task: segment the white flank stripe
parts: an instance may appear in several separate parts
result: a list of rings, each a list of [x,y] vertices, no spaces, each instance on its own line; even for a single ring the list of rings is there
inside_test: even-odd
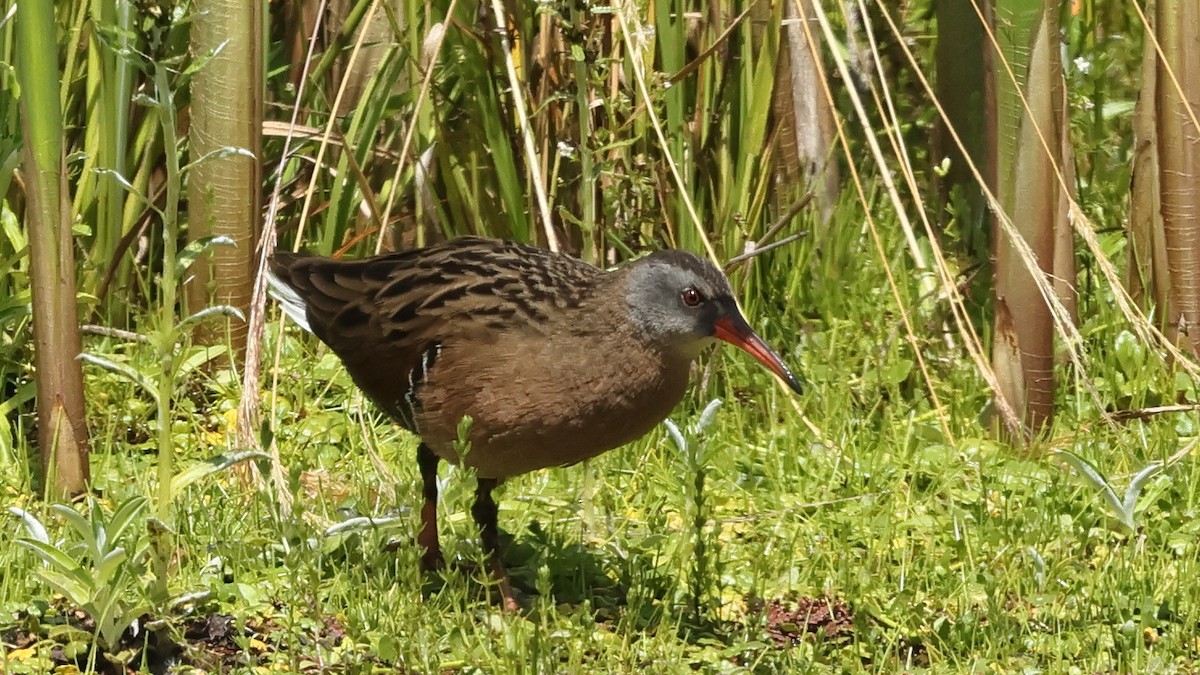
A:
[[[268,273],[269,293],[279,304],[284,313],[297,324],[307,331],[312,332],[306,316],[306,304],[303,298],[291,287],[273,273]]]

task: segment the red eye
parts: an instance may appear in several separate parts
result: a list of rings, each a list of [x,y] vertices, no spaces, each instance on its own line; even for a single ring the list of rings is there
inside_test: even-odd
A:
[[[683,302],[690,307],[696,307],[703,301],[703,297],[700,292],[693,288],[687,288],[683,290],[682,295]]]

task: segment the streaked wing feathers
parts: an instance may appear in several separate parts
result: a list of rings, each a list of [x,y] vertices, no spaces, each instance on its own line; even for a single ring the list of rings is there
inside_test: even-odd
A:
[[[537,331],[547,324],[547,311],[577,307],[591,290],[600,270],[582,261],[524,245],[479,238],[464,238],[431,247],[355,261],[340,261],[278,252],[271,261],[272,273],[304,299],[310,329],[342,358],[355,381],[375,402],[412,430],[412,408],[419,403],[419,387],[431,368],[442,345],[460,340],[486,340],[489,333]]]

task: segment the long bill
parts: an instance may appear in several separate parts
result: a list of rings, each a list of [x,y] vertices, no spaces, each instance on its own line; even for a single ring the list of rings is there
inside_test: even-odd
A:
[[[802,389],[798,381],[781,359],[750,327],[742,316],[736,313],[732,316],[724,317],[715,322],[715,337],[731,344],[747,352],[788,385],[796,394],[802,394]]]

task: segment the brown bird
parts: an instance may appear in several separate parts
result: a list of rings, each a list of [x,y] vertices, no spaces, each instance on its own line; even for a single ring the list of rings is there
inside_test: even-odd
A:
[[[455,446],[463,417],[469,417],[469,449],[461,461],[477,471],[478,485],[472,510],[507,608],[516,607],[498,552],[497,507],[490,492],[504,478],[538,469],[575,463],[640,438],[665,418],[683,397],[693,360],[716,339],[744,349],[799,393],[800,385],[778,356],[753,332],[739,310],[726,277],[711,263],[680,250],[662,250],[607,272],[572,257],[525,245],[468,237],[422,249],[345,261],[276,252],[270,263],[270,286],[286,313],[333,349],[364,393],[405,428],[420,437],[417,458],[423,485],[422,527],[418,537],[423,570],[443,565],[436,528],[438,459],[460,462]]]

